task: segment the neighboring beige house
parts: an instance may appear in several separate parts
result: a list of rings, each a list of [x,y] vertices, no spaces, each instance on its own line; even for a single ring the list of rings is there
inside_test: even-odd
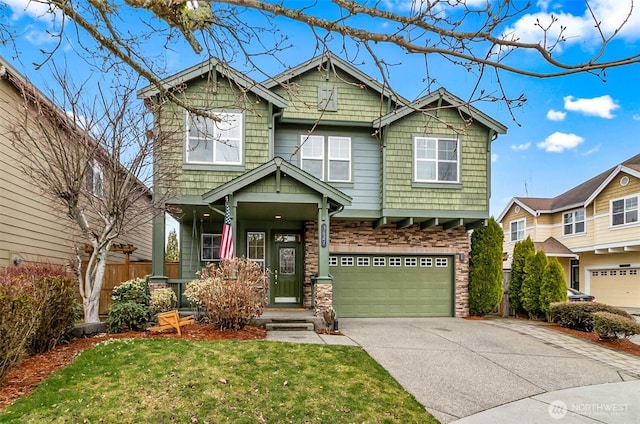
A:
[[[640,307],[640,222],[639,218],[640,184],[640,153],[614,167],[554,198],[538,198],[514,197],[498,219],[505,231],[504,250],[508,258],[505,262],[505,268],[509,269],[515,243],[530,237],[535,244],[549,256],[556,256],[564,268],[568,285],[595,296],[599,302],[624,307]]]
[[[0,267],[13,266],[27,262],[65,263],[73,256],[73,246],[85,246],[84,241],[74,235],[75,231],[73,224],[64,216],[64,211],[54,209],[22,170],[20,156],[28,152],[20,152],[15,149],[4,128],[8,128],[13,120],[20,119],[25,110],[19,87],[28,87],[32,95],[50,102],[44,94],[34,87],[6,61],[0,57],[0,128],[4,129],[0,133]],[[130,261],[151,260],[151,222],[140,227],[137,233],[116,242],[123,244],[132,244],[136,249],[129,257]],[[126,256],[120,252],[113,252],[109,262],[124,262]]]

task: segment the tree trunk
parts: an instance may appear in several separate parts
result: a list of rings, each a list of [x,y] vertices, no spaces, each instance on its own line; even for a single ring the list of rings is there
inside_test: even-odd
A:
[[[103,279],[106,267],[107,256],[111,243],[108,243],[99,250],[93,252],[85,273],[85,296],[83,300],[84,318],[85,323],[93,323],[100,322],[99,315],[99,307],[101,290],[103,283]]]

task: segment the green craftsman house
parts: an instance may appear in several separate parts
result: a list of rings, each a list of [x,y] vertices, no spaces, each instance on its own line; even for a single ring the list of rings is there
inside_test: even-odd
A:
[[[468,230],[486,223],[489,215],[491,144],[506,127],[443,89],[412,102],[387,90],[384,86],[339,57],[326,53],[259,83],[213,58],[164,80],[164,87],[177,93],[190,104],[211,114],[216,119],[193,114],[165,100],[155,85],[140,90],[139,96],[156,111],[159,130],[173,134],[172,141],[159,146],[154,155],[158,177],[154,186],[155,194],[171,194],[168,206],[180,224],[180,280],[169,280],[164,275],[165,218],[160,215],[154,223],[152,281],[177,285],[179,292],[205,264],[218,261],[226,199],[229,205],[235,254],[258,262],[271,271],[269,307],[314,309],[316,313],[333,306],[339,317],[460,316],[468,315],[468,257],[470,249]]]

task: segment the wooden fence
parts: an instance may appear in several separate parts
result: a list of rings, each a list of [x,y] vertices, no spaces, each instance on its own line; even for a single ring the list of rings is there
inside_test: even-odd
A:
[[[131,262],[127,263],[107,264],[101,292],[99,314],[106,314],[109,306],[112,302],[111,296],[111,292],[114,287],[125,281],[139,277],[143,278],[151,274],[152,267],[151,262]],[[165,275],[171,279],[177,279],[179,276],[179,262],[167,262],[165,265]]]

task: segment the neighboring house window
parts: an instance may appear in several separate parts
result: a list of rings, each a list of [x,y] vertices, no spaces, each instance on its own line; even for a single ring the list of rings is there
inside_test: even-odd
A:
[[[221,238],[221,234],[202,234],[201,249],[201,261],[218,261],[220,258],[219,254]]]
[[[414,142],[414,180],[418,182],[459,182],[459,152],[457,139],[434,138],[422,137],[415,137]]]
[[[520,220],[510,222],[510,235],[511,233],[510,240],[511,242],[515,242],[524,240],[525,230],[525,218]]]
[[[347,182],[351,181],[351,137],[329,136],[326,139],[326,150],[325,147],[325,137],[316,135],[308,136],[301,136],[301,168],[319,179],[324,180],[327,174],[326,180],[332,182]]]
[[[634,196],[621,199],[613,200],[611,203],[611,220],[612,226],[623,225],[638,222],[638,196]]]
[[[233,165],[242,165],[243,137],[243,115],[239,113],[222,113],[212,112],[220,121],[192,114],[187,114],[187,130],[186,163]]]
[[[569,235],[583,233],[585,232],[585,214],[584,210],[579,210],[577,211],[569,212],[563,214],[563,235]]]
[[[102,169],[99,164],[95,163],[88,163],[86,167],[85,187],[87,191],[91,193],[97,197],[103,197],[104,193],[104,178],[103,174]]]
[[[263,271],[265,268],[265,232],[247,232],[247,259],[260,264]]]

